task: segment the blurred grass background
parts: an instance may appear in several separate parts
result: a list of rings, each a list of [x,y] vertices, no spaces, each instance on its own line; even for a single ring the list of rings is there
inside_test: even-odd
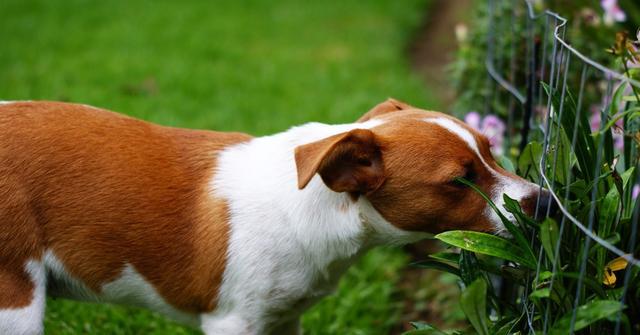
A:
[[[257,135],[282,131],[293,125],[311,121],[330,123],[352,122],[374,105],[390,96],[430,109],[441,107],[417,74],[412,73],[406,57],[406,47],[427,11],[430,0],[378,1],[338,0],[313,2],[252,0],[248,1],[99,1],[3,0],[0,5],[0,100],[41,99],[79,102],[106,108],[165,125],[206,129],[242,131]],[[396,289],[409,258],[399,250],[378,249],[368,254],[343,278],[335,295],[327,298],[306,313],[303,319],[304,334],[387,334],[398,321],[403,306]],[[189,334],[198,332],[178,325],[150,312],[133,308],[49,300],[45,325],[47,334]]]

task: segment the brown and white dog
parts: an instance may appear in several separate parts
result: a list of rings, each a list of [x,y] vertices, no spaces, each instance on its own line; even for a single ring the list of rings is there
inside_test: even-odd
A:
[[[200,328],[207,334],[273,334],[298,333],[298,317],[307,307],[333,289],[340,275],[361,254],[375,245],[410,243],[431,234],[458,228],[501,233],[505,228],[476,192],[454,181],[457,176],[471,179],[501,207],[505,192],[532,213],[539,187],[501,169],[491,156],[488,140],[463,123],[445,114],[424,111],[391,99],[376,106],[355,123],[336,125],[309,123],[275,135],[255,138],[245,134],[168,128],[85,105],[51,102],[13,102],[0,104],[0,334],[41,334],[46,295],[141,306],[160,312],[180,321]]]

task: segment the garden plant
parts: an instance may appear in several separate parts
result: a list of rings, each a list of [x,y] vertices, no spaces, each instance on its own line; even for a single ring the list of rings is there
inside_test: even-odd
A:
[[[461,305],[470,324],[466,330],[439,330],[429,324],[417,322],[411,334],[640,334],[640,243],[639,230],[640,200],[639,193],[640,99],[638,36],[627,29],[638,25],[638,6],[627,2],[605,1],[600,2],[580,1],[569,10],[567,19],[550,10],[542,11],[541,7],[558,5],[553,2],[490,1],[479,9],[479,31],[488,32],[488,40],[475,40],[481,33],[476,32],[465,40],[453,69],[463,96],[457,108],[482,110],[466,114],[466,121],[486,133],[496,147],[495,154],[504,154],[503,167],[551,190],[561,210],[558,215],[536,213],[543,220],[535,220],[523,214],[517,203],[505,196],[506,215],[490,204],[501,217],[508,231],[506,237],[466,231],[450,231],[435,236],[452,248],[430,256],[416,266],[442,270],[458,276],[462,291]],[[509,33],[495,30],[506,22],[512,27]],[[458,180],[469,187],[476,187],[467,180]],[[473,99],[484,102],[481,106],[473,105]],[[590,28],[597,34],[586,35]],[[481,55],[483,60],[468,58]],[[593,59],[584,55],[595,53]]]

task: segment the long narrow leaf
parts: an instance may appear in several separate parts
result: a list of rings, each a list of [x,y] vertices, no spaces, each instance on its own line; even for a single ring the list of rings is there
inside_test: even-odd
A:
[[[570,92],[568,90],[565,95],[565,101],[563,105],[563,115],[560,121],[564,129],[568,130],[567,134],[571,134],[577,121],[577,135],[574,149],[580,170],[587,180],[591,180],[593,176],[592,170],[595,163],[593,161],[596,150],[591,133],[587,112],[581,111],[580,116],[577,120],[576,104]],[[551,96],[552,106],[558,112],[561,102],[561,92],[552,92],[547,83],[542,83],[543,87],[547,94]]]
[[[555,250],[556,246],[559,236],[559,231],[557,223],[551,218],[547,218],[541,225],[539,235],[542,245],[547,256],[550,261],[553,261],[555,257],[560,257],[555,255]]]
[[[473,183],[462,178],[456,178],[457,181],[466,185],[470,187],[484,199],[499,217],[507,229],[512,235],[517,242],[521,249],[527,253],[531,257],[536,258],[527,240],[521,230],[517,227],[508,219],[504,215],[497,207],[493,201],[481,190]]]
[[[461,308],[478,334],[483,335],[489,335],[486,312],[486,294],[487,286],[486,282],[483,278],[479,278],[466,288],[461,295]]]
[[[455,267],[448,264],[433,260],[425,260],[417,262],[409,264],[414,267],[429,269],[433,269],[450,273],[460,277],[460,273],[459,269]]]
[[[536,259],[527,253],[517,245],[510,241],[504,238],[484,233],[469,231],[449,231],[437,235],[434,237],[440,240],[451,245],[467,250],[496,257],[507,260],[512,261],[532,269],[536,269]]]
[[[623,307],[619,301],[607,300],[595,300],[577,308],[574,329],[575,332],[586,327],[593,323],[618,313]],[[573,311],[570,311],[553,325],[548,335],[562,335],[569,334],[571,320]]]

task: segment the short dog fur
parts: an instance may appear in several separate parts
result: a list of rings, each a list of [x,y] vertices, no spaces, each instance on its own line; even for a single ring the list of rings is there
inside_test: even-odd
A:
[[[0,104],[0,334],[42,334],[46,295],[92,301],[142,306],[202,329],[207,334],[298,334],[298,317],[310,305],[333,290],[341,274],[362,254],[376,245],[409,243],[435,233],[458,228],[503,234],[504,228],[498,218],[477,193],[455,181],[456,176],[472,180],[502,208],[504,192],[521,203],[526,212],[533,213],[540,188],[500,168],[491,156],[488,139],[455,118],[440,113],[424,111],[389,98],[353,123],[336,125],[309,123],[272,136],[254,137],[244,134],[182,129],[160,126],[90,106],[55,102],[12,102]]]

